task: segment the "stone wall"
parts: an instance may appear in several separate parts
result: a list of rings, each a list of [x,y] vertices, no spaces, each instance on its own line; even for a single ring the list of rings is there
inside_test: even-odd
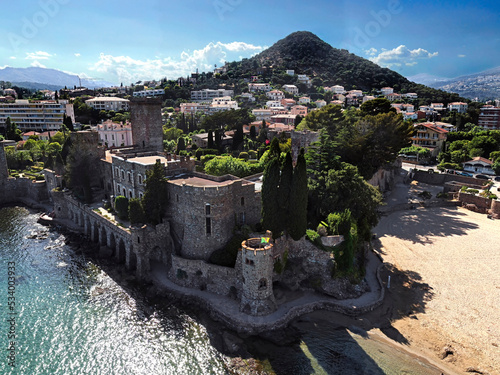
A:
[[[260,200],[256,194],[254,184],[243,180],[233,180],[222,186],[205,186],[179,185],[171,182],[168,187],[170,199],[168,213],[171,219],[173,229],[182,242],[182,256],[189,259],[195,259],[208,260],[212,252],[225,246],[232,236],[235,225],[247,224],[252,225],[257,223],[260,219]],[[210,233],[207,233],[207,220],[210,224]]]
[[[297,162],[297,158],[300,152],[301,148],[304,148],[307,152],[307,148],[311,145],[310,144],[319,140],[319,132],[307,131],[291,131],[291,141],[292,159],[295,164]]]
[[[169,273],[169,279],[175,283],[182,286],[203,290],[220,295],[229,296],[236,298],[241,294],[241,275],[236,268],[224,267],[216,265],[210,264],[202,260],[191,260],[182,258],[174,255],[172,258],[172,266]]]
[[[476,195],[460,192],[458,194],[458,199],[464,207],[468,208],[474,211],[482,213],[486,213],[492,206],[492,201],[493,200]],[[476,208],[472,207],[473,204]]]
[[[487,180],[481,180],[471,177],[450,174],[444,173],[431,173],[424,171],[417,170],[416,172],[413,172],[413,179],[427,184],[433,185],[437,185],[441,186],[448,182],[452,181],[456,181],[456,182],[474,185],[478,185],[482,186],[486,184]]]
[[[17,203],[23,203],[29,206],[35,205],[39,203],[49,203],[49,195],[47,191],[46,182],[44,181],[33,181],[27,178],[7,178],[9,179],[0,180],[0,204]]]
[[[368,182],[371,185],[379,188],[382,193],[386,191],[391,190],[392,187],[397,174],[401,171],[402,162],[400,158],[397,158],[394,162],[390,164],[380,168],[377,171]]]

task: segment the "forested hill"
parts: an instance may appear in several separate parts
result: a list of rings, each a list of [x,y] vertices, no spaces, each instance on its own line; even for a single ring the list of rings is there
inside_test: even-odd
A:
[[[261,73],[263,79],[272,78],[275,83],[289,83],[284,70],[293,69],[298,74],[306,74],[312,79],[315,87],[321,86],[342,85],[348,90],[356,88],[366,91],[376,90],[386,86],[393,87],[396,92],[416,92],[420,98],[430,101],[447,103],[453,101],[462,100],[458,95],[435,89],[412,82],[398,73],[387,68],[383,68],[368,60],[355,55],[346,50],[334,48],[312,33],[305,31],[299,31],[291,34],[259,54],[251,58],[229,64],[228,76],[235,79],[237,75],[241,78]]]

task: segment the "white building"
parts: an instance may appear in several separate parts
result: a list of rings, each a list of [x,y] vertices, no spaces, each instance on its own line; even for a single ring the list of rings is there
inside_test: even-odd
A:
[[[383,87],[381,90],[381,94],[386,96],[390,94],[393,94],[394,92],[393,88],[389,87]]]
[[[481,157],[476,157],[471,160],[467,161],[463,163],[464,170],[467,171],[475,173],[484,174],[495,175],[495,173],[492,168],[493,163],[491,160]]]
[[[282,86],[283,91],[289,92],[290,93],[294,95],[297,95],[299,93],[299,89],[294,85],[289,85],[287,84]]]
[[[403,99],[404,98],[413,99],[418,99],[418,95],[415,93],[404,93],[406,94],[402,94]]]
[[[64,115],[68,114],[75,123],[73,108],[73,104],[69,104],[67,100],[51,101],[41,101],[17,100],[13,103],[0,103],[0,129],[5,127],[5,123],[8,117],[17,124],[18,128],[23,132],[32,130],[42,132],[60,129],[63,123]]]
[[[442,103],[431,103],[431,108],[434,110],[444,110],[444,104]]]
[[[253,109],[252,112],[255,117],[256,117],[256,121],[263,121],[261,120],[269,121],[271,120],[272,112],[272,111],[273,110],[260,108],[261,109]]]
[[[327,105],[327,102],[325,100],[319,99],[321,100],[317,100],[315,103],[317,107],[317,108],[321,108]]]
[[[266,102],[266,106],[269,108],[275,108],[282,107],[281,101],[277,100],[271,100]]]
[[[310,97],[304,96],[299,98],[298,103],[303,104],[309,104],[311,101]]]
[[[227,96],[219,98],[214,98],[209,108],[209,112],[215,112],[234,109],[236,110],[240,108],[239,107],[237,101],[231,100],[231,97]]]
[[[447,109],[450,111],[455,111],[459,113],[466,113],[468,108],[468,104],[463,102],[452,102],[454,103],[449,103]]]
[[[348,93],[349,95],[359,98],[359,97],[363,97],[363,94],[361,90],[350,90]]]
[[[307,75],[303,74],[299,74],[298,73],[297,78],[299,82],[300,83],[305,84],[309,86],[311,84],[310,79]]]
[[[404,121],[405,120],[417,120],[418,118],[418,117],[417,113],[413,112],[402,112]]]
[[[204,113],[208,112],[209,104],[197,103],[181,103],[180,105],[180,109],[181,113],[194,114],[198,112],[202,112]]]
[[[325,91],[329,91],[335,94],[343,94],[346,92],[343,86],[337,85],[336,85],[329,87],[324,87]]]
[[[133,93],[133,96],[136,97],[148,97],[161,96],[165,94],[165,90],[163,89],[149,89],[145,90],[139,91]]]
[[[121,98],[115,97],[94,97],[96,98],[89,99],[85,101],[86,104],[94,109],[98,110],[113,111],[128,111],[130,107],[129,108],[130,103],[129,100]]]
[[[295,71],[293,70],[286,70],[286,74],[291,75],[289,76],[293,76],[295,75]]]
[[[247,100],[251,102],[254,102],[256,100],[254,96],[252,95],[254,94],[248,93],[243,93],[240,95],[242,99]]]
[[[97,131],[99,135],[99,138],[102,144],[107,145],[107,147],[113,147],[130,146],[133,144],[132,137],[132,133],[130,121],[125,124],[111,122],[111,119],[97,126]]]
[[[205,89],[203,90],[195,91],[191,91],[191,98],[192,100],[203,101],[210,101],[215,98],[218,98],[228,96],[232,97],[234,95],[234,91],[232,90],[220,89],[212,90],[214,89]]]
[[[402,104],[401,109],[402,111],[409,112],[414,112],[415,110],[413,105],[411,104]]]
[[[249,91],[252,92],[262,91],[265,92],[271,91],[271,87],[269,83],[249,83],[248,86]]]
[[[365,95],[363,98],[362,103],[364,103],[370,100],[372,100],[376,98],[373,96]]]
[[[273,91],[266,92],[266,95],[269,99],[274,100],[281,100],[285,98],[285,93],[284,95],[283,91],[277,90],[271,90]]]

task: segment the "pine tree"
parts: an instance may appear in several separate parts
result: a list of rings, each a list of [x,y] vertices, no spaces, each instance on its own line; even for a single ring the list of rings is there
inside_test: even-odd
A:
[[[180,151],[186,150],[185,139],[183,137],[179,137],[177,144],[176,154],[179,155],[180,153]]]
[[[266,166],[264,171],[263,180],[261,200],[262,200],[262,225],[264,229],[272,231],[274,237],[277,238],[281,234],[282,228],[280,224],[279,216],[280,209],[278,201],[278,190],[280,178],[280,167],[278,157],[273,157]]]
[[[131,198],[129,201],[129,218],[130,222],[132,225],[137,224],[141,224],[146,222],[146,219],[143,207],[140,199],[136,198]]]
[[[303,149],[302,148],[299,157],[298,155],[297,163],[293,172],[292,188],[290,193],[289,208],[290,215],[288,220],[289,228],[289,232],[292,238],[297,241],[306,233],[307,225],[307,206],[308,196],[307,175],[306,162]]]

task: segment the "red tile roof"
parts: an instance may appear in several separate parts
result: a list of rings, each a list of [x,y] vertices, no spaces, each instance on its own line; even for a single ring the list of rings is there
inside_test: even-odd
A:
[[[480,161],[490,165],[494,164],[493,163],[491,160],[481,157],[474,157],[473,159],[468,161],[464,162],[464,164],[467,163],[475,162]]]

